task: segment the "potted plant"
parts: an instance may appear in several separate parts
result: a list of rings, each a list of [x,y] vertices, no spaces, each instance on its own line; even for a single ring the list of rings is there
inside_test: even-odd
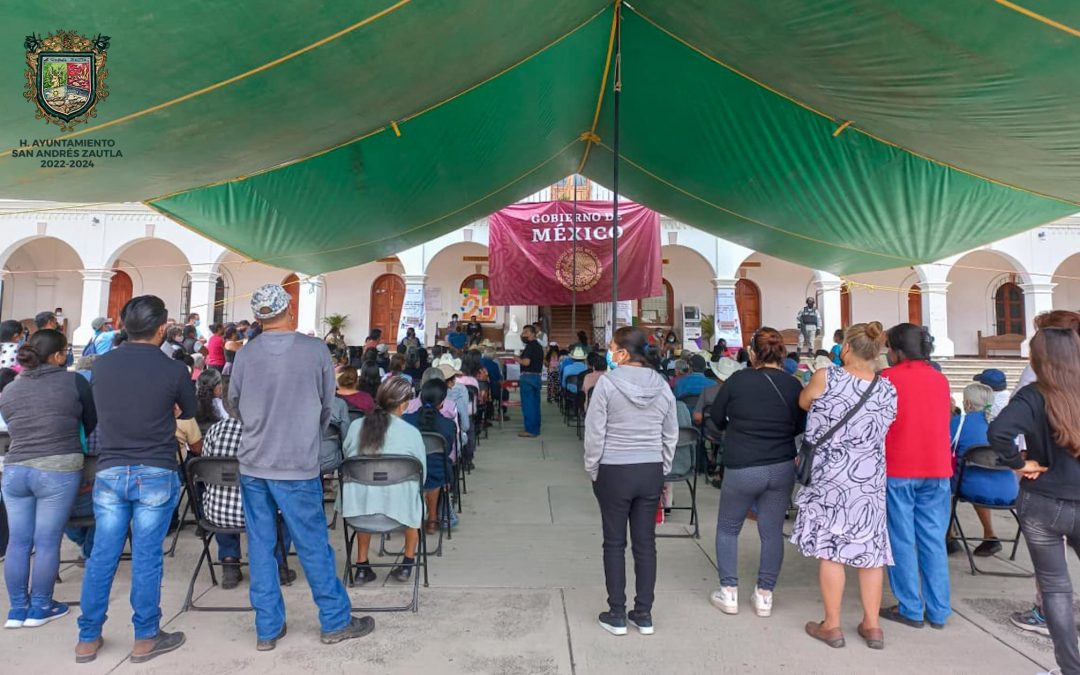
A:
[[[333,344],[336,351],[343,351],[348,349],[343,334],[343,329],[348,320],[348,315],[336,314],[331,314],[323,318],[323,322],[329,329],[327,333],[324,337],[324,341],[329,344]]]

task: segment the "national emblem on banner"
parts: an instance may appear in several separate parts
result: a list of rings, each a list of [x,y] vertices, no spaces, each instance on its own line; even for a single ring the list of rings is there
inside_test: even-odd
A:
[[[90,39],[71,31],[60,31],[42,38],[34,34],[26,37],[24,43],[27,64],[24,97],[37,106],[37,117],[58,125],[62,131],[72,131],[76,125],[96,116],[96,104],[109,95],[105,80],[108,72],[104,68],[110,37],[99,35]]]
[[[554,271],[555,277],[563,287],[569,290],[580,292],[590,290],[600,281],[603,270],[603,266],[600,260],[592,251],[580,247],[576,252],[572,249],[562,253],[556,261]]]

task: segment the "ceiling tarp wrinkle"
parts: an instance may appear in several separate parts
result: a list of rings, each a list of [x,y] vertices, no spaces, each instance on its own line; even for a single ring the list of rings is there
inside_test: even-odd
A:
[[[57,0],[22,6],[0,30],[10,45],[60,26],[86,34],[109,34],[109,94],[78,138],[113,141],[125,156],[88,169],[44,167],[34,158],[0,157],[0,196],[78,202],[140,201],[247,257],[306,273],[320,273],[369,262],[447,233],[576,171],[610,185],[612,39],[615,16],[612,0],[357,1],[347,11],[313,0],[267,6],[244,0],[224,5],[206,0],[133,8],[116,0],[88,4]],[[816,269],[845,274],[932,261],[1068,215],[1080,198],[1080,69],[1074,68],[1077,44],[1065,28],[1080,25],[1080,5],[1062,0],[1041,0],[1030,9],[1021,2],[889,0],[680,0],[637,0],[622,10],[621,192],[652,208],[730,241]],[[30,103],[0,107],[0,148],[60,135],[37,118]],[[21,63],[0,68],[0,89],[20,92],[27,77]]]

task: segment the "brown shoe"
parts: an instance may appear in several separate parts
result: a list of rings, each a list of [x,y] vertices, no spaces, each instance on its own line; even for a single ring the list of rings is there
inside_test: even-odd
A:
[[[536,434],[532,434],[528,432],[523,431],[518,433],[518,437],[527,438],[534,438],[538,436]]]
[[[823,622],[808,622],[805,627],[806,633],[810,636],[825,643],[832,648],[841,648],[845,646],[845,638],[840,628],[828,629],[824,628]]]
[[[884,641],[883,632],[881,628],[871,629],[867,629],[860,623],[857,629],[859,636],[863,638],[869,648],[879,650],[884,649]]]
[[[75,659],[76,663],[88,663],[95,660],[98,653],[103,648],[104,640],[100,637],[93,641],[79,641],[76,646],[75,653]]]

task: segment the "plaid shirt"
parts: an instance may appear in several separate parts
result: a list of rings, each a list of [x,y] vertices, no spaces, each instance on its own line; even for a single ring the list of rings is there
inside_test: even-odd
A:
[[[207,486],[203,496],[203,509],[208,520],[219,527],[244,527],[245,524],[240,487]],[[213,425],[207,432],[203,440],[202,456],[236,457],[239,449],[242,435],[242,424],[238,419],[228,418]]]

